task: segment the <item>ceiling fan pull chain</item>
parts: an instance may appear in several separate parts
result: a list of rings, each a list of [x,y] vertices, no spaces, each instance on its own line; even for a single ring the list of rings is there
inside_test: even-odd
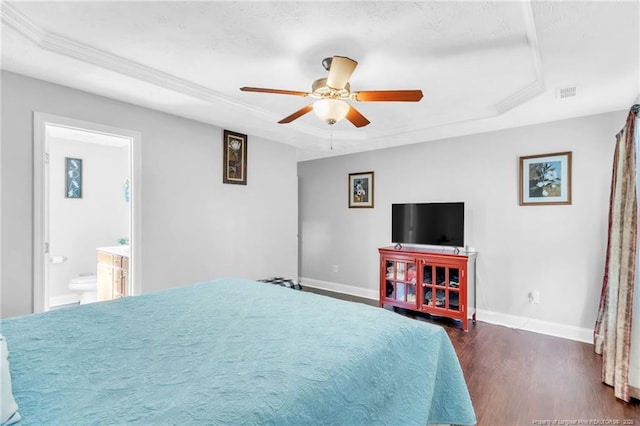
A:
[[[330,149],[332,152],[333,148],[333,131],[332,133],[333,126],[330,126]]]

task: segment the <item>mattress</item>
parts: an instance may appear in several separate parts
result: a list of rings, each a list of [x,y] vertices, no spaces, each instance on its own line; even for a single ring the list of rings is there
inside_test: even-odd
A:
[[[441,327],[410,319],[383,309],[243,279],[227,279],[201,283],[154,293],[2,320],[0,325],[8,343],[14,395],[23,419],[19,425],[201,424],[222,425],[423,425],[433,423],[476,424],[476,419],[460,365],[447,334]]]

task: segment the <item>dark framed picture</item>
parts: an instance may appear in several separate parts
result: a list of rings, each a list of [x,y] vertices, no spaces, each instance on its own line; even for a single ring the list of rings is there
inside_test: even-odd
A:
[[[349,200],[348,205],[349,208],[374,208],[374,174],[373,170],[368,172],[353,173],[349,173],[348,180]]]
[[[77,199],[82,198],[82,159],[65,157],[65,198]]]
[[[531,205],[571,205],[571,172],[572,152],[559,152],[555,153],[520,157],[520,205],[524,206]]]
[[[223,143],[224,154],[223,155],[223,183],[247,185],[247,136],[243,134],[233,132],[228,130],[224,130]]]

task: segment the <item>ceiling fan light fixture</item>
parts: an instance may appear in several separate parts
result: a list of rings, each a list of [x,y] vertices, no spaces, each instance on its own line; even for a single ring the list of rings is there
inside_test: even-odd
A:
[[[344,100],[350,100],[360,102],[380,102],[384,101],[397,102],[417,102],[421,100],[423,95],[421,90],[372,90],[351,92],[349,80],[358,63],[354,60],[343,56],[326,57],[322,62],[324,67],[328,72],[327,77],[316,79],[312,84],[312,92],[306,92],[256,87],[240,87],[241,91],[249,92],[268,93],[309,97],[317,99],[315,103],[307,105],[279,121],[278,124],[287,124],[314,110],[316,115],[327,124],[332,125],[345,118],[358,129],[371,123],[354,107]]]
[[[313,106],[313,110],[318,117],[330,125],[332,125],[344,118],[345,118],[350,108],[349,104],[341,100],[328,98],[316,101]]]

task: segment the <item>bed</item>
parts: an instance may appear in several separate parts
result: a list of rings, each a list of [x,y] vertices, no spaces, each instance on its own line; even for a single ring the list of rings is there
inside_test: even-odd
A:
[[[377,425],[476,424],[475,415],[459,362],[448,336],[441,327],[410,319],[383,309],[263,283],[241,279],[222,279],[143,295],[2,320],[0,326],[8,344],[8,356],[14,394],[22,419],[17,425],[203,424],[216,425]]]

